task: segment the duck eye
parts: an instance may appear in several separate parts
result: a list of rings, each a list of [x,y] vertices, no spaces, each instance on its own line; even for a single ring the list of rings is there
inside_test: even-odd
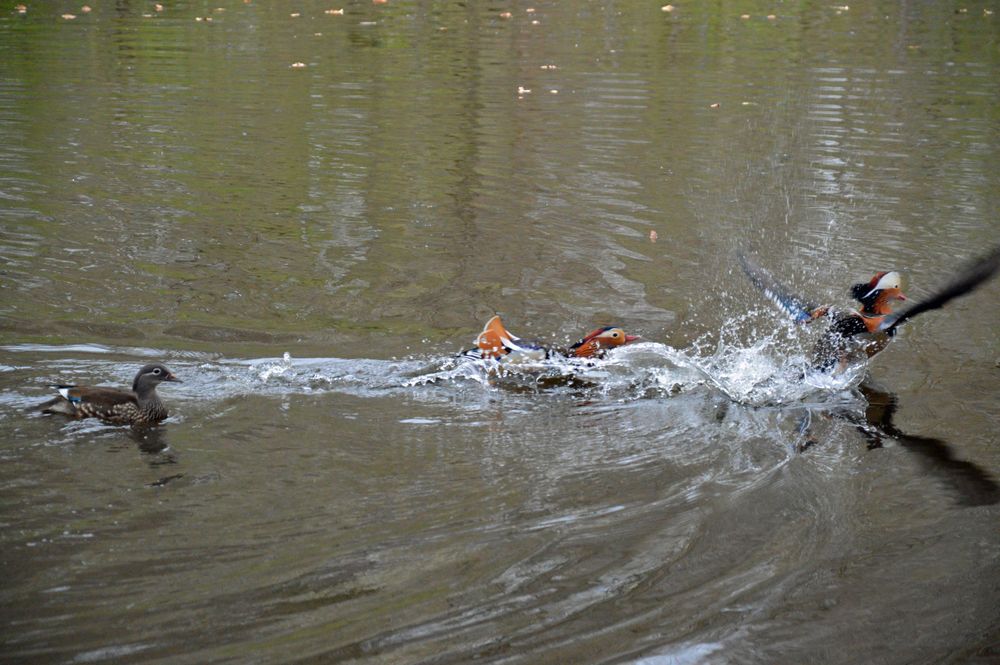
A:
[[[161,374],[161,370],[159,368],[155,368],[152,373],[155,375],[159,375]]]
[[[612,338],[617,338],[619,335],[619,333],[617,332],[613,332],[612,334]]]

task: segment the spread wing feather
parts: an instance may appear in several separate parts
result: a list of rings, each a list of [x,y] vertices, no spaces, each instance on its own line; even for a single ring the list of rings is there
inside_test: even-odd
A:
[[[1000,267],[1000,245],[985,255],[967,264],[952,281],[926,299],[894,314],[886,316],[879,327],[879,331],[890,331],[916,315],[939,308],[951,300],[971,292],[983,283],[995,275]]]
[[[754,262],[740,251],[736,256],[743,270],[754,285],[798,323],[809,322],[813,317],[813,313],[818,306],[792,293],[779,284],[775,278],[766,270]]]

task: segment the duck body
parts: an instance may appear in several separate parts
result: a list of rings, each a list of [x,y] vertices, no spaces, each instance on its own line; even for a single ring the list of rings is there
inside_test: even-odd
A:
[[[886,317],[866,315],[861,312],[853,311],[835,315],[834,319],[814,347],[812,357],[813,368],[823,371],[841,371],[854,361],[872,357],[886,348],[896,333],[896,328],[886,331],[879,331],[878,326]]]
[[[608,350],[635,341],[639,337],[626,334],[620,327],[608,326],[596,329],[565,350],[548,348],[535,341],[524,340],[512,334],[506,329],[499,316],[494,316],[485,324],[483,331],[476,337],[476,347],[463,352],[462,357],[481,359],[491,359],[508,364],[515,363],[538,362],[551,359],[568,358],[603,358]]]
[[[884,328],[883,324],[892,313],[891,303],[908,299],[901,291],[901,277],[896,271],[877,272],[868,283],[855,284],[851,290],[852,295],[862,304],[860,311],[835,312],[831,314],[828,307],[821,316],[832,317],[832,321],[813,349],[813,367],[821,371],[843,371],[850,363],[866,358],[870,358],[885,349],[896,333],[896,327]]]
[[[181,382],[172,372],[159,362],[142,367],[135,377],[131,392],[114,388],[68,385],[55,385],[59,395],[37,407],[42,413],[63,415],[73,419],[96,418],[109,424],[120,425],[147,426],[158,424],[170,414],[156,392],[156,386],[163,381]]]

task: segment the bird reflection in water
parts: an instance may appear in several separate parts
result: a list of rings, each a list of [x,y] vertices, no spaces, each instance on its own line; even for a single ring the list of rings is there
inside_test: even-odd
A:
[[[153,468],[174,465],[178,463],[175,453],[171,450],[164,429],[157,427],[132,427],[128,429],[129,437],[136,443],[138,448],[147,458],[148,464]],[[158,487],[183,477],[184,474],[178,473],[162,477],[148,485]]]
[[[972,462],[956,458],[950,444],[939,438],[910,434],[899,429],[893,421],[898,407],[898,397],[894,394],[875,387],[866,380],[858,389],[866,401],[863,419],[855,410],[833,410],[826,415],[850,421],[865,436],[869,450],[882,448],[885,439],[894,440],[904,449],[914,454],[922,469],[939,480],[956,497],[959,505],[968,506],[992,505],[1000,502],[1000,486],[984,469]],[[800,425],[800,431],[804,436],[804,443],[798,446],[799,452],[804,451],[817,443],[811,427],[811,419],[808,415]]]

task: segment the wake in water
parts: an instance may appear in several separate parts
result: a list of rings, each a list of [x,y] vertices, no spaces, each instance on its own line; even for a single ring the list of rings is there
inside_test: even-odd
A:
[[[773,329],[749,346],[740,342],[753,317],[746,315],[731,321],[713,342],[707,335],[685,350],[654,342],[638,342],[614,349],[602,358],[562,357],[515,363],[465,357],[413,357],[397,360],[325,358],[296,358],[287,352],[280,358],[227,359],[207,354],[167,352],[150,349],[118,349],[97,346],[71,347],[25,345],[4,347],[5,351],[16,353],[93,353],[99,358],[46,360],[37,382],[74,382],[77,375],[103,376],[123,382],[134,372],[134,361],[116,362],[99,356],[122,355],[165,358],[185,382],[171,392],[180,401],[188,394],[204,399],[223,399],[245,394],[280,394],[340,392],[362,397],[399,393],[433,393],[454,394],[483,389],[524,393],[569,392],[622,400],[664,397],[695,391],[716,391],[735,403],[751,406],[776,406],[823,400],[852,391],[865,375],[865,362],[836,375],[813,372],[804,353],[787,350],[805,348],[801,330],[791,326]],[[0,401],[23,408],[38,398],[9,392],[0,395]],[[12,364],[1,369],[9,371],[29,369]]]

